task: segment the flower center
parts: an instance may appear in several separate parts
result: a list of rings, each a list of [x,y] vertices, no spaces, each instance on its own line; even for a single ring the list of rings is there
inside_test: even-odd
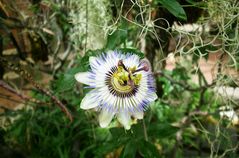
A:
[[[117,70],[114,73],[111,79],[112,86],[113,86],[115,90],[121,93],[128,93],[132,91],[136,86],[138,86],[141,80],[142,76],[142,74],[135,74],[135,72],[138,72],[135,66],[133,67],[126,68],[121,59],[118,64]]]
[[[138,91],[138,88],[142,79],[142,73],[138,73],[138,72],[143,71],[149,71],[149,67],[147,63],[141,62],[140,65],[141,65],[140,68],[136,69],[136,66],[132,67],[127,67],[124,65],[122,60],[118,60],[118,65],[113,67],[107,72],[105,80],[105,84],[107,85],[110,92],[112,94],[115,96],[121,97],[122,98],[129,97],[136,94],[135,93]]]

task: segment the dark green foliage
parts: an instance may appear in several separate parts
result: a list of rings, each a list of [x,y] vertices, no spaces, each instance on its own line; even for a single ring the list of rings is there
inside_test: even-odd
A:
[[[164,7],[172,14],[176,17],[178,18],[186,21],[187,19],[187,18],[186,14],[184,10],[177,0],[157,0],[158,3],[162,4],[163,8]]]
[[[112,50],[113,49],[120,46],[121,44],[125,44],[128,34],[128,30],[129,31],[127,27],[130,25],[124,20],[123,20],[115,31],[111,34],[109,34],[107,40],[106,49]]]

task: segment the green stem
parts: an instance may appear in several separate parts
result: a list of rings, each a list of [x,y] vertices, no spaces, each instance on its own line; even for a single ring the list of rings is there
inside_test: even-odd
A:
[[[143,120],[143,125],[144,133],[145,141],[148,141],[148,136],[146,127],[144,119]]]

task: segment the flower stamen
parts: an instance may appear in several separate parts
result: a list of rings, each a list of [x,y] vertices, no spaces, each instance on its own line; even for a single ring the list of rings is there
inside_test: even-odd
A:
[[[128,70],[124,64],[123,65],[123,60],[119,60],[118,63],[119,68],[121,66],[122,66],[124,70],[128,72]]]
[[[124,60],[119,60],[118,63],[117,71],[113,74],[113,77],[116,78],[118,83],[122,86],[130,86],[132,90],[133,89],[134,89],[137,84],[138,86],[140,81],[142,77],[142,75],[140,74],[135,74],[135,72],[138,72],[142,70],[146,70],[145,69],[144,67],[137,70],[136,71],[136,66],[127,68],[124,64],[123,61]],[[114,84],[112,85],[116,85],[118,84]],[[112,81],[115,82],[115,80]],[[124,89],[123,87],[122,89]]]
[[[149,65],[148,65],[145,63],[144,63],[142,68],[140,68],[134,71],[133,73],[141,71],[147,71],[145,72],[149,71],[150,67],[149,69]]]

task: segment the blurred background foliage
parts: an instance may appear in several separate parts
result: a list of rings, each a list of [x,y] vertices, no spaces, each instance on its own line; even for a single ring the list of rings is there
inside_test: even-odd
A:
[[[239,1],[235,0],[10,0],[0,0],[0,157],[9,158],[33,157],[40,158],[56,157],[65,158],[103,157],[108,158],[136,158],[197,157],[238,157],[238,127],[239,123],[238,112],[238,93],[239,33]],[[136,121],[129,131],[125,131],[117,121],[112,122],[109,128],[103,129],[98,126],[97,111],[84,111],[80,109],[80,102],[88,90],[83,88],[82,84],[76,84],[74,73],[89,70],[88,58],[109,50],[117,50],[134,53],[142,57],[147,57],[151,62],[157,86],[158,99],[145,113],[144,119]],[[204,72],[205,67],[210,67],[210,75]]]

